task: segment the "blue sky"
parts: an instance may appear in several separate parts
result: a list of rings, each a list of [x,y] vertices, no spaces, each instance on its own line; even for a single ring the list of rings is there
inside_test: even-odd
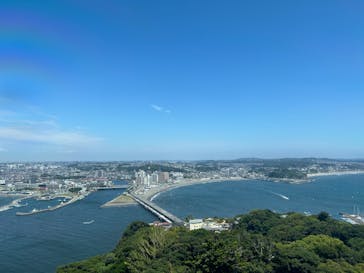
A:
[[[310,156],[364,158],[364,3],[360,1],[309,1],[115,1],[0,1],[0,161],[37,160],[103,160],[208,159],[251,157],[303,157]]]

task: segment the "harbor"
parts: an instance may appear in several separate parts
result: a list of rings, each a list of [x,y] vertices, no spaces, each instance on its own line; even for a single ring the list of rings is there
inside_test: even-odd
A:
[[[341,217],[341,219],[348,223],[358,225],[364,225],[364,219],[360,214],[360,210],[358,206],[356,205],[354,205],[353,208],[353,212],[352,214],[340,212],[339,214]]]
[[[364,225],[364,218],[357,214],[354,214],[340,213],[341,217],[341,219],[348,223],[356,225]]]
[[[16,215],[19,216],[25,216],[32,215],[38,213],[48,212],[56,210],[71,204],[77,201],[81,200],[87,196],[88,195],[80,195],[72,198],[68,201],[65,202],[61,201],[60,204],[57,205],[52,207],[49,207],[45,209],[37,209],[35,208],[28,212],[16,212]]]
[[[59,198],[59,204],[53,205],[41,209],[35,208],[29,211],[17,211],[15,214],[18,216],[26,216],[41,213],[54,211],[69,205],[83,199],[87,196],[93,192],[99,191],[112,190],[123,190],[128,188],[127,184],[123,185],[112,185],[100,187],[95,187],[90,190],[83,189],[75,193],[70,192],[64,193],[58,193],[52,194],[37,192],[32,192],[28,194],[13,195],[17,197],[21,196],[22,197],[13,200],[8,204],[4,205],[0,207],[0,212],[8,211],[15,208],[19,208],[28,206],[28,203],[23,204],[22,202],[27,199],[32,199],[43,202],[44,201],[51,201]],[[130,197],[126,200],[121,200],[120,196],[110,201],[105,204],[104,203],[105,207],[112,206],[121,206],[123,202],[124,205],[135,203]]]
[[[26,206],[25,204],[21,204],[21,202],[27,199],[35,197],[33,196],[23,196],[23,197],[13,200],[10,204],[4,205],[0,207],[0,212],[6,211],[14,208],[18,208],[21,207]]]

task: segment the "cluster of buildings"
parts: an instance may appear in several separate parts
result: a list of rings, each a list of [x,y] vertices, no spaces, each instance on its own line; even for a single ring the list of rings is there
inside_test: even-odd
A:
[[[176,183],[194,180],[225,179],[258,179],[263,180],[272,178],[277,179],[291,177],[296,174],[302,177],[308,177],[316,175],[355,172],[364,172],[364,161],[319,159],[274,159],[270,160],[258,159],[247,159],[212,161],[196,161],[186,162],[182,161],[176,162],[159,161],[149,162],[142,161],[122,162],[49,162],[0,163],[0,191],[25,191],[38,188],[42,190],[59,191],[66,190],[70,187],[82,187],[88,189],[94,187],[104,187],[109,185],[111,181],[122,180],[133,181],[133,186],[142,190],[146,190],[155,186],[170,183]]]
[[[54,163],[45,162],[43,163],[0,163],[0,193],[13,194],[30,194],[37,193],[62,194],[74,190],[85,192],[90,191],[96,188],[112,186],[114,180],[121,179],[130,178],[127,173],[123,173],[119,171],[111,164],[106,164],[101,168],[100,166],[94,167],[88,163],[62,163],[64,162]]]
[[[139,171],[135,173],[135,177],[134,184],[137,186],[143,186],[147,188],[153,186],[151,185],[156,185],[169,182],[170,178],[170,176],[169,172],[167,172],[155,171],[149,174],[143,170],[139,170]]]

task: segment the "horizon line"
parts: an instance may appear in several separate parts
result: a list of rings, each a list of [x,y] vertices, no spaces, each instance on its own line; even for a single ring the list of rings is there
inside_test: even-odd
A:
[[[324,160],[359,161],[364,161],[364,157],[360,158],[328,157],[240,157],[242,158],[226,159],[152,159],[154,160],[148,159],[143,159],[121,160],[29,160],[7,161],[0,161],[0,164],[19,163],[91,163],[124,162],[190,162],[213,161],[226,161],[249,160],[300,160],[309,159]]]

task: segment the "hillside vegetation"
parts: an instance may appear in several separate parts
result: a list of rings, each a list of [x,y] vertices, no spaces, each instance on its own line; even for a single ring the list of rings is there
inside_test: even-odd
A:
[[[177,273],[216,272],[259,272],[263,273],[272,272],[318,272],[322,273],[357,272],[364,272],[364,226],[355,226],[330,218],[327,213],[323,212],[315,216],[306,216],[295,213],[284,215],[276,214],[268,210],[258,210],[245,215],[238,216],[230,220],[234,223],[231,231],[216,233],[204,230],[189,231],[182,227],[178,227],[167,230],[155,227],[151,227],[141,222],[134,222],[127,228],[120,241],[112,252],[58,268],[57,273],[79,273],[83,272],[114,273],[138,272],[153,273],[173,272]]]

